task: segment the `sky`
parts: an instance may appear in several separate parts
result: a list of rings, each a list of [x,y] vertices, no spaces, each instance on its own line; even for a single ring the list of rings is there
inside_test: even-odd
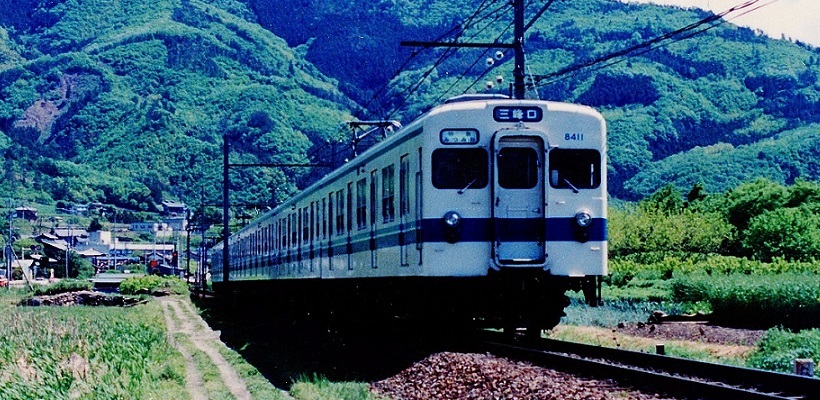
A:
[[[761,30],[768,35],[778,40],[784,35],[789,38],[820,47],[820,0],[759,0],[756,4],[747,9],[759,8],[744,15],[733,17],[746,11],[731,12],[727,17],[732,24]],[[680,6],[685,8],[695,7],[711,11],[716,14],[745,3],[750,0],[625,0],[626,2],[649,3]]]

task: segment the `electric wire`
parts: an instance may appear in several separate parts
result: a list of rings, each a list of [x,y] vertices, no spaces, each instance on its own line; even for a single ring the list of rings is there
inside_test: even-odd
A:
[[[693,23],[630,47],[601,56],[592,60],[569,66],[549,74],[535,76],[535,83],[533,84],[536,89],[556,82],[565,79],[569,76],[574,77],[583,72],[591,72],[606,68],[624,61],[621,57],[631,57],[644,54],[649,51],[676,43],[690,38],[728,22],[723,17],[737,11],[743,10],[761,1],[762,0],[749,0],[720,13],[712,15]],[[744,14],[760,8],[780,0],[773,0],[751,10],[747,10]],[[712,24],[703,28],[707,24]]]
[[[420,50],[415,50],[404,61],[394,73],[392,77],[385,82],[371,97],[365,104],[361,106],[358,112],[353,117],[360,120],[362,114],[367,111],[371,104],[377,100],[389,87],[391,82],[401,74],[416,57],[420,54]],[[456,25],[445,32],[433,41],[440,41],[449,36],[454,35],[456,40],[462,35],[464,31],[472,26],[476,18],[483,19],[478,16],[493,4],[499,2],[499,0],[492,0],[492,4],[489,0],[483,0],[475,12],[466,19],[464,23]],[[391,115],[396,111],[393,111],[387,114]]]

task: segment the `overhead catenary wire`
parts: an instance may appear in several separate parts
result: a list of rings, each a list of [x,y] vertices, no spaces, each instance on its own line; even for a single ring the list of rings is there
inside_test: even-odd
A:
[[[476,9],[473,14],[468,17],[463,23],[454,26],[434,40],[439,41],[450,36],[454,36],[456,40],[468,29],[476,23],[487,17],[479,15],[490,7],[490,6],[504,0],[483,0],[481,4]],[[367,111],[371,104],[375,102],[389,87],[391,82],[401,74],[420,53],[420,51],[414,51],[408,56],[394,73],[392,77],[385,82],[371,97],[365,104],[361,106],[358,112],[354,114],[354,118],[359,119],[363,113]],[[389,115],[392,115],[396,110],[386,114],[388,115],[383,119],[389,119]],[[495,11],[492,11],[488,14],[492,14]]]
[[[724,17],[734,12],[746,9],[763,0],[749,0],[717,14],[712,15],[693,23],[621,50],[616,51],[587,61],[566,67],[552,73],[536,76],[533,84],[536,89],[561,80],[568,76],[576,76],[580,73],[596,71],[622,62],[624,58],[643,54],[649,51],[688,39],[727,22]],[[780,0],[769,0],[767,3],[746,11],[742,15]]]

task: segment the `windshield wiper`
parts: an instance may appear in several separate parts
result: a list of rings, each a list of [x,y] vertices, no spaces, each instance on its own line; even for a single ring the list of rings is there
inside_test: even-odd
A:
[[[573,190],[573,193],[579,193],[578,187],[577,189],[568,179],[564,178],[563,177],[564,182]]]
[[[462,194],[477,181],[477,177],[471,181],[462,189],[458,190],[458,194]]]

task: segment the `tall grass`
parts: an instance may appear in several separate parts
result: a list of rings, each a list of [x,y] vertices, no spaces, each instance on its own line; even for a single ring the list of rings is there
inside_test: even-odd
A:
[[[127,309],[108,307],[18,307],[14,305],[22,296],[16,293],[3,292],[0,296],[0,335],[4,342],[0,349],[0,398],[5,400],[28,399],[66,399],[73,398],[96,399],[151,399],[178,398],[180,393],[185,393],[184,378],[184,363],[179,354],[167,342],[161,308],[155,302]]]

